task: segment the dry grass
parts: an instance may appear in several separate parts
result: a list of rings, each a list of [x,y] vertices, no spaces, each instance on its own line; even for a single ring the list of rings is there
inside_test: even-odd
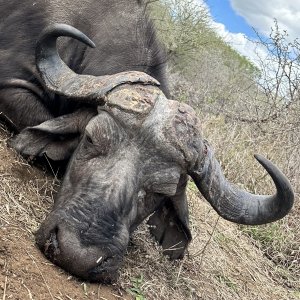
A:
[[[228,300],[245,299],[277,299],[283,300],[300,299],[299,287],[287,288],[285,284],[291,273],[267,259],[236,226],[220,219],[206,203],[200,199],[192,183],[190,187],[189,198],[191,214],[191,226],[194,239],[190,246],[188,255],[181,261],[171,262],[161,254],[161,250],[153,241],[148,232],[146,224],[142,225],[134,235],[125,260],[125,265],[120,272],[120,279],[117,285],[110,287],[80,282],[47,261],[35,247],[33,234],[51,207],[53,196],[57,187],[53,178],[30,166],[5,146],[7,135],[4,131],[0,131],[0,285],[0,298],[5,299],[128,299],[133,298],[125,291],[132,288],[136,278],[142,277],[138,285],[138,292],[148,299],[206,299],[224,299]]]
[[[255,124],[250,124],[227,121],[222,117],[203,116],[203,129],[206,137],[213,142],[213,146],[216,150],[216,154],[221,162],[227,178],[254,193],[269,194],[273,194],[275,189],[273,184],[270,178],[264,170],[255,160],[253,156],[255,153],[259,153],[270,159],[284,172],[291,182],[296,195],[295,204],[290,214],[280,221],[265,226],[247,227],[241,229],[250,236],[255,244],[262,249],[267,257],[282,267],[291,271],[293,275],[292,278],[287,279],[286,285],[299,288],[300,274],[300,225],[299,221],[300,209],[299,195],[300,189],[299,183],[300,173],[299,157],[300,153],[300,147],[291,141],[291,134],[286,130],[286,126],[282,123]]]
[[[162,257],[159,251],[154,250],[155,247],[145,225],[133,237],[134,247],[130,250],[122,276],[122,281],[128,285],[130,276],[143,274],[145,279],[142,288],[150,299],[227,299],[297,299],[296,293],[284,287],[281,275],[282,272],[288,273],[266,259],[261,251],[249,243],[249,239],[234,225],[219,218],[214,211],[193,192],[189,193],[193,241],[189,248],[189,255],[182,261],[173,263]]]

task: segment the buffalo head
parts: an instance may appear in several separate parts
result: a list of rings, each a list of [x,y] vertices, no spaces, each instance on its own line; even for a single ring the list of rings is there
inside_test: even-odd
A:
[[[128,72],[98,77],[87,75],[79,75],[70,70],[59,57],[56,48],[56,41],[59,36],[73,37],[90,46],[94,46],[92,42],[79,31],[68,25],[52,25],[46,29],[39,40],[36,53],[37,64],[43,83],[47,90],[81,103],[80,108],[74,113],[49,120],[37,126],[25,129],[11,141],[11,145],[23,154],[36,156],[45,154],[54,160],[70,159],[70,161],[52,211],[41,226],[36,235],[37,244],[49,259],[73,274],[92,281],[110,282],[115,279],[129,241],[130,235],[139,223],[150,215],[151,231],[171,258],[176,259],[182,257],[191,237],[188,225],[188,213],[185,191],[188,175],[190,175],[203,195],[223,218],[241,224],[261,224],[278,220],[287,214],[293,205],[294,194],[288,180],[271,162],[260,156],[255,156],[272,178],[278,191],[272,196],[253,195],[234,186],[226,180],[208,144],[202,137],[200,131],[200,121],[191,107],[173,100],[168,100],[158,87],[159,83],[148,75],[138,72]]]

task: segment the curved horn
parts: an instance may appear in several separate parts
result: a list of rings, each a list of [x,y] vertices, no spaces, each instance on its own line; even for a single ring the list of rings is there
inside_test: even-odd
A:
[[[74,38],[93,48],[96,46],[85,34],[73,27],[65,24],[54,24],[46,28],[42,33],[36,45],[36,63],[42,79],[44,83],[49,90],[61,95],[83,101],[84,103],[99,104],[103,104],[106,94],[119,85],[126,83],[135,83],[159,85],[157,81],[148,75],[142,72],[124,72],[113,75],[101,76],[79,75],[72,71],[62,60],[58,54],[56,44],[57,38],[62,36]]]
[[[203,195],[218,213],[219,215],[228,220],[236,223],[250,225],[259,225],[275,221],[284,217],[289,212],[293,205],[294,199],[294,194],[289,181],[281,171],[272,163],[267,159],[259,155],[254,155],[258,161],[266,170],[272,178],[275,184],[277,191],[276,195],[270,196],[254,195],[238,188],[227,181],[222,172],[220,165],[213,155],[212,151],[207,144],[206,147],[205,153],[206,157],[204,163],[195,170],[191,171],[190,174],[200,191]]]

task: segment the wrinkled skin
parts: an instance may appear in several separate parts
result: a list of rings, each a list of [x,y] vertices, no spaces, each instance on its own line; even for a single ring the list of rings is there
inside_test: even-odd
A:
[[[145,114],[141,111],[126,112],[118,107],[99,107],[97,116],[91,111],[84,119],[82,112],[80,118],[88,123],[82,127],[81,138],[71,159],[63,181],[62,186],[52,211],[37,233],[37,243],[51,260],[78,276],[94,281],[114,281],[128,245],[130,235],[139,223],[166,203],[169,216],[163,218],[173,220],[173,228],[162,228],[155,234],[167,250],[175,244],[177,250],[165,251],[172,258],[182,257],[184,250],[191,238],[188,226],[187,204],[185,196],[187,156],[197,158],[203,143],[200,139],[196,149],[184,150],[184,141],[178,140],[176,129],[181,130],[188,117],[193,117],[197,121],[192,110],[184,105],[174,101],[167,102],[163,94],[155,87],[143,88],[153,91],[153,102],[145,110],[151,109],[151,114]],[[41,125],[24,131],[11,141],[11,145],[20,152],[27,155],[36,155],[35,141],[41,130]],[[184,140],[190,138],[190,134],[186,129]],[[47,129],[53,131],[53,119]],[[181,116],[181,121],[174,117],[175,113]],[[51,146],[48,154],[51,158]],[[66,123],[58,125],[66,127]],[[172,132],[169,128],[176,128]],[[174,198],[174,203],[169,202]],[[44,124],[43,130],[47,130]],[[115,97],[113,92],[111,98]]]
[[[56,0],[48,4],[43,1],[37,2],[37,7],[18,11],[0,25],[8,27],[15,21],[16,34],[25,34],[26,39],[20,39],[20,44],[12,45],[12,51],[8,47],[10,40],[0,43],[1,53],[11,58],[11,66],[8,72],[5,60],[0,58],[0,112],[18,133],[8,144],[23,155],[36,156],[46,155],[54,161],[70,160],[52,210],[36,234],[37,245],[51,261],[73,274],[87,280],[108,283],[116,280],[131,234],[144,219],[150,216],[151,232],[164,248],[164,253],[173,259],[182,258],[191,239],[189,228],[187,202],[185,192],[188,176],[192,177],[200,191],[216,211],[224,218],[240,224],[262,224],[280,219],[288,213],[293,204],[294,195],[289,182],[277,167],[263,157],[256,157],[271,176],[278,192],[272,196],[253,195],[237,188],[227,182],[208,144],[201,136],[200,121],[191,107],[169,99],[164,72],[165,67],[164,58],[150,21],[145,16],[141,1],[126,2],[127,6],[121,1],[73,1],[67,11]],[[94,47],[94,43],[81,32],[70,26],[58,23],[45,28],[36,44],[34,36],[29,34],[30,25],[33,31],[40,25],[52,24],[58,20],[85,28],[97,45],[93,53],[87,46]],[[73,37],[59,42],[58,47],[69,67],[63,63],[56,51],[58,36]],[[22,15],[28,28],[21,26],[16,16]],[[47,18],[37,13],[42,6],[46,6]],[[23,67],[24,53],[28,55],[29,67]],[[36,67],[32,60],[32,48],[36,48]],[[0,4],[0,8],[11,10],[10,4]],[[78,18],[78,6],[83,14]]]

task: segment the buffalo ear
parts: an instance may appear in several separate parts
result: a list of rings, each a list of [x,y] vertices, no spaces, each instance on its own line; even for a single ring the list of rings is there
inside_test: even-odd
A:
[[[74,113],[72,114],[63,116],[46,121],[37,126],[26,128],[8,141],[8,145],[13,148],[18,152],[23,155],[36,157],[37,156],[42,156],[45,154],[51,159],[55,161],[69,159],[76,148],[79,142],[82,129],[91,118],[78,118],[80,117],[79,113]]]
[[[163,253],[168,256],[172,259],[178,259],[183,258],[186,249],[188,245],[191,240],[191,233],[189,229],[188,212],[187,199],[186,201],[185,190],[183,193],[167,199],[159,209],[149,218],[148,223],[150,226],[150,231],[156,239],[162,246],[164,250]]]

